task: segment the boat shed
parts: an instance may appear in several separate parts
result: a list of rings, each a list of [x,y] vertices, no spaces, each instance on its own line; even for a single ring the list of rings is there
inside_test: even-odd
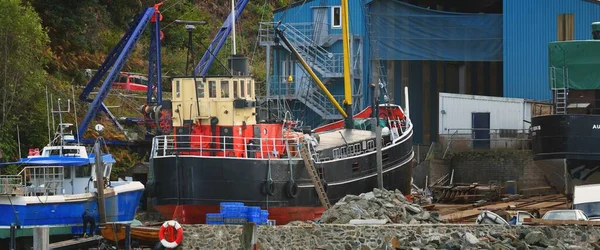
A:
[[[355,110],[359,110],[371,104],[371,91],[369,84],[381,81],[387,88],[386,98],[395,103],[404,105],[404,86],[409,88],[411,119],[415,126],[414,143],[426,145],[439,140],[440,127],[439,92],[448,93],[517,98],[547,101],[551,99],[548,69],[548,43],[557,40],[591,39],[590,24],[595,21],[600,21],[600,0],[530,0],[526,1],[486,0],[349,0],[353,87]],[[327,87],[338,100],[342,99],[341,57],[340,0],[302,0],[275,11],[273,22],[281,22],[293,43],[298,46],[302,56],[308,58],[309,65],[313,65]],[[286,48],[275,43],[264,33],[268,26],[264,22],[261,26],[261,45],[267,47],[269,61],[268,98],[288,109],[295,115],[310,125],[315,126],[324,120],[340,118]]]

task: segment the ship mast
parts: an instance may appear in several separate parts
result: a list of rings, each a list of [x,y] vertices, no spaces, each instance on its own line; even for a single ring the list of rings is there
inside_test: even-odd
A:
[[[343,54],[343,66],[344,88],[344,96],[345,94],[344,105],[345,111],[347,115],[345,121],[346,128],[353,128],[352,113],[352,87],[351,82],[350,59],[350,44],[349,33],[348,4],[348,0],[342,0],[341,3],[342,30]]]

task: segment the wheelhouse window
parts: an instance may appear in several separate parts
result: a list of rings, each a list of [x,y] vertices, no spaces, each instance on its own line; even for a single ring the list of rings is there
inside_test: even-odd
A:
[[[91,165],[87,165],[83,166],[75,167],[76,171],[75,172],[75,177],[78,178],[83,178],[91,176]]]
[[[241,97],[245,97],[245,84],[243,80],[240,81],[241,89]]]
[[[214,81],[209,81],[209,98],[216,98],[216,82]]]
[[[233,81],[233,88],[234,98],[239,98],[238,91],[238,83],[237,81]]]
[[[202,81],[198,81],[197,84],[197,98],[204,98],[205,96],[204,92],[205,90],[205,83]]]
[[[247,84],[247,95],[250,99],[252,97],[252,93],[251,82],[253,81],[248,81]]]
[[[341,7],[339,6],[333,6],[332,9],[332,18],[331,25],[332,23],[332,28],[341,28]]]
[[[229,98],[230,94],[229,83],[229,81],[221,81],[221,86],[220,84],[221,92],[221,98]]]
[[[176,81],[176,97],[179,98],[180,96],[180,81]]]

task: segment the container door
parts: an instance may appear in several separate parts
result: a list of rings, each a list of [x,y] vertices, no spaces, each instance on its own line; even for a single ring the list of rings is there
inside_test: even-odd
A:
[[[473,145],[473,149],[490,149],[490,113],[472,113],[472,133]]]
[[[322,45],[326,40],[328,36],[329,30],[329,26],[327,21],[328,13],[327,14],[328,7],[314,7],[313,10],[313,26],[314,24],[313,33],[313,41],[319,45]],[[307,35],[309,34],[304,34]]]

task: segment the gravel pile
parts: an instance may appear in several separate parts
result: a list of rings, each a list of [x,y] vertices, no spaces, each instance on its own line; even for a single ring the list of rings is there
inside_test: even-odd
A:
[[[322,223],[331,224],[346,224],[355,219],[361,219],[365,220],[370,219],[386,219],[386,223],[401,224],[422,224],[441,223],[442,221],[438,213],[424,210],[420,205],[409,202],[399,190],[392,191],[375,189],[371,192],[365,193],[358,195],[348,195],[341,199],[332,207],[323,213],[321,220]]]
[[[581,237],[574,237],[569,241],[561,241],[547,236],[544,232],[536,230],[524,229],[516,234],[507,232],[487,233],[480,232],[478,236],[470,232],[465,232],[455,231],[449,234],[428,235],[427,237],[418,238],[414,235],[407,237],[397,237],[393,238],[388,246],[394,249],[404,249],[407,247],[422,249],[489,249],[502,250],[525,249],[546,249],[559,250],[574,249],[598,249],[598,243],[591,243]]]

